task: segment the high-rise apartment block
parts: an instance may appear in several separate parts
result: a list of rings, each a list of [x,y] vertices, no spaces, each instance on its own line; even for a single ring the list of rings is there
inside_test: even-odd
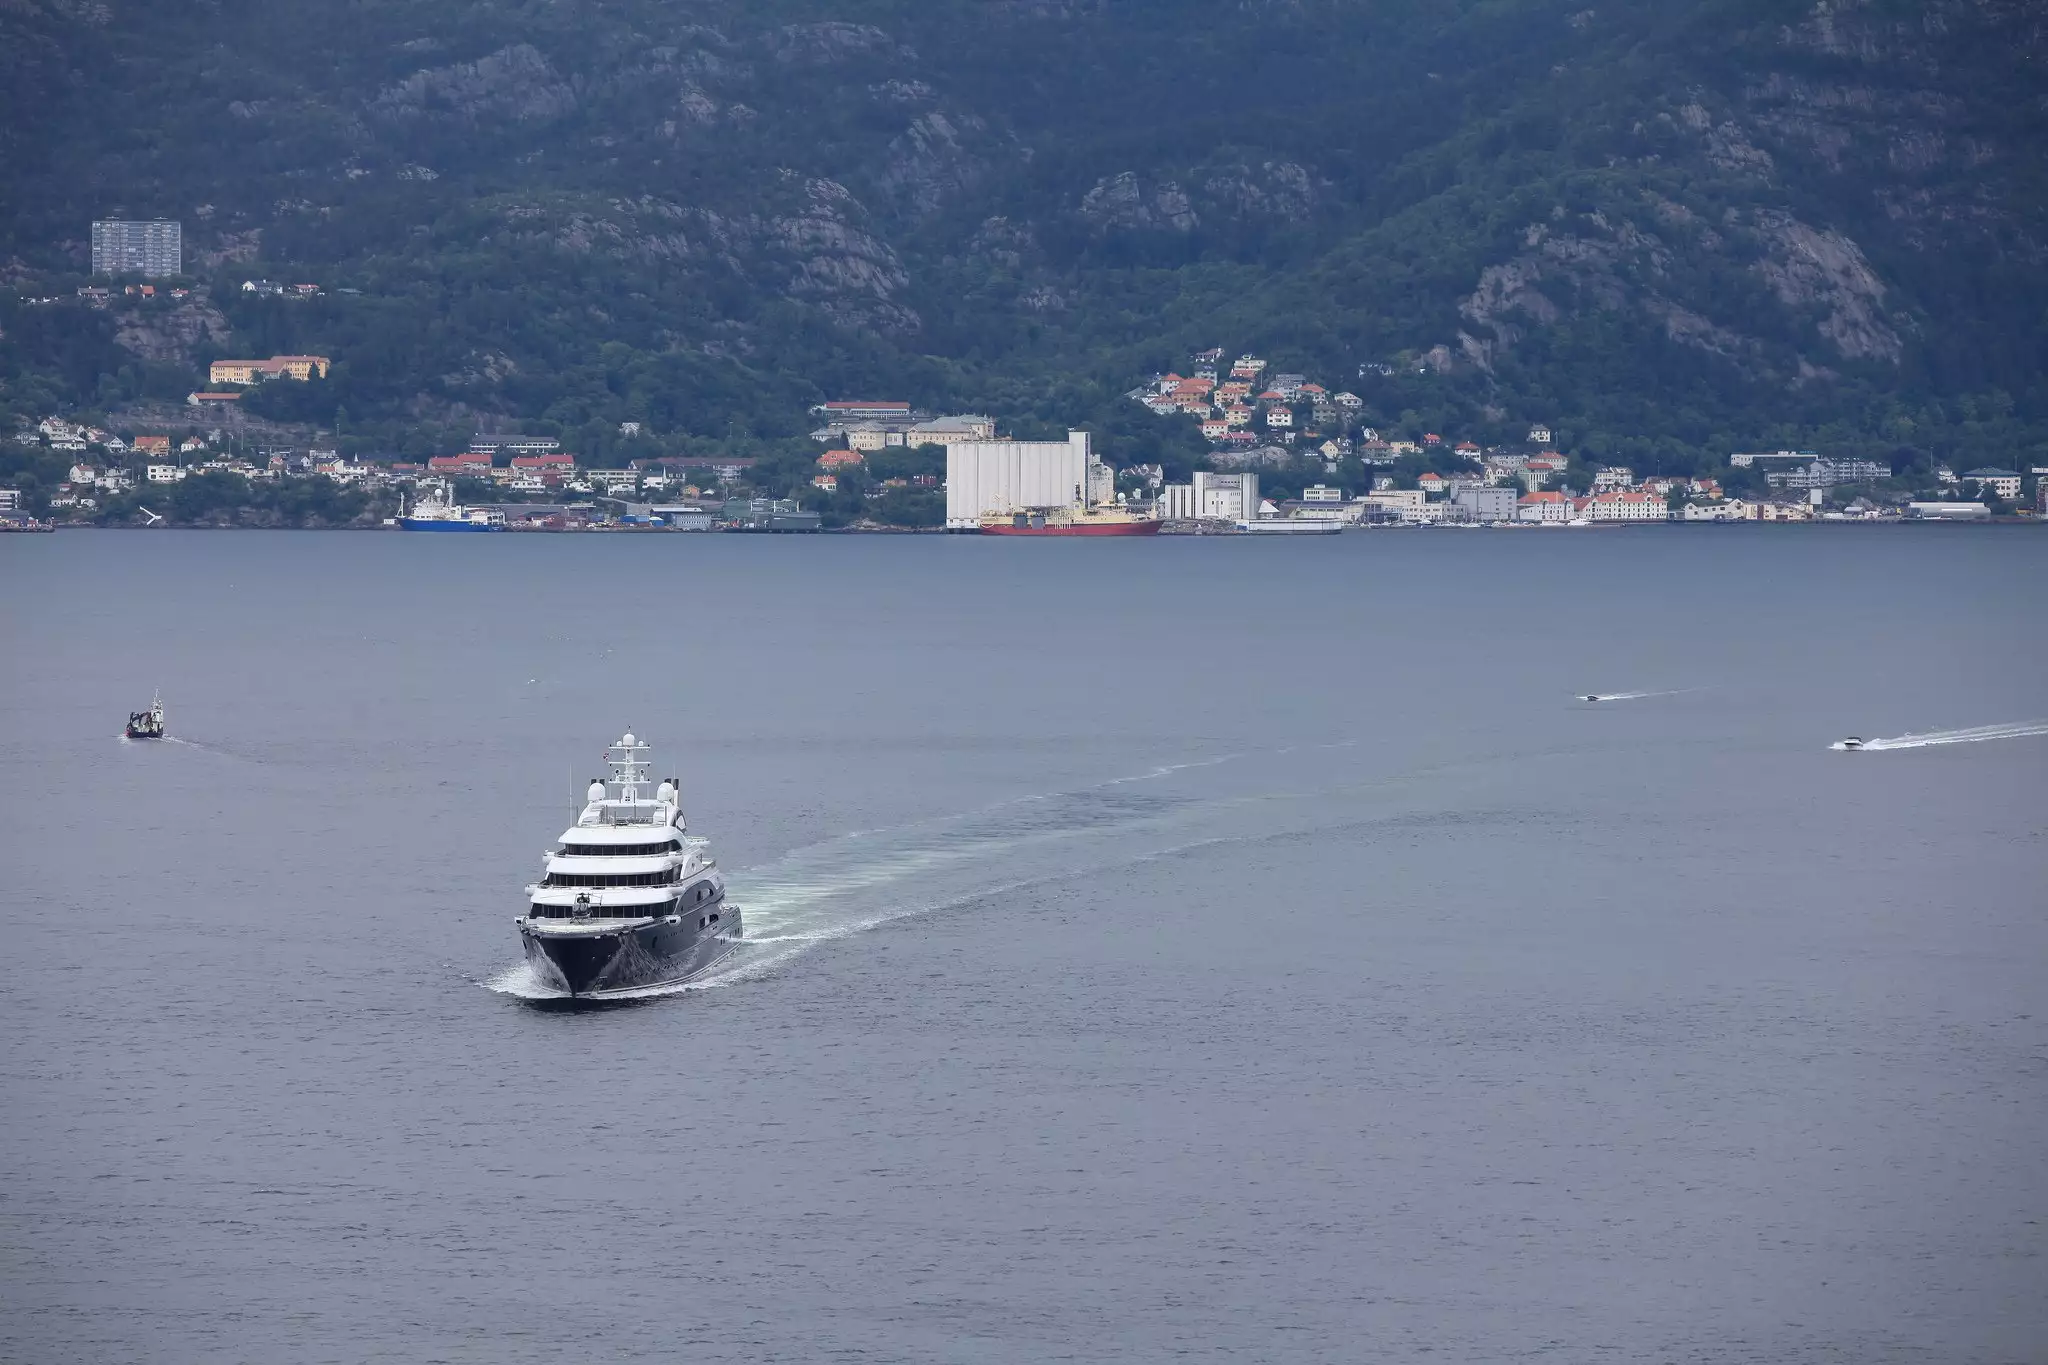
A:
[[[180,222],[161,220],[147,221],[99,220],[92,223],[91,268],[95,275],[138,274],[149,277],[175,276],[182,273],[182,231]]]

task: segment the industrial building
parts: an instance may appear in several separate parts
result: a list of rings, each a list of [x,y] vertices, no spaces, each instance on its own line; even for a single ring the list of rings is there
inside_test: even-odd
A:
[[[1187,485],[1167,485],[1161,490],[1157,507],[1159,515],[1168,520],[1220,520],[1234,522],[1256,518],[1260,505],[1258,475],[1248,472],[1224,474],[1197,470]]]
[[[170,277],[182,274],[182,230],[180,222],[161,220],[149,221],[97,220],[91,224],[91,268],[94,275],[138,274],[148,277]]]
[[[994,440],[952,442],[946,449],[946,525],[949,530],[979,530],[984,516],[1005,517],[1032,508],[1064,508],[1087,503],[1098,490],[1102,476],[1091,477],[1091,467],[1096,465],[1088,431],[1070,431],[1065,442]]]

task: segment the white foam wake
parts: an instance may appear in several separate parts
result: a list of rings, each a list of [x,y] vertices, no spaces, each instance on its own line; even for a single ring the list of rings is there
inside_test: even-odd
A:
[[[1625,701],[1678,695],[1697,690],[1696,688],[1684,688],[1680,689],[1627,691],[1604,693],[1583,694],[1579,700],[1599,702]]]
[[[1969,743],[2048,735],[2048,720],[1996,724],[1940,731],[1907,734],[1895,737],[1872,739],[1862,742],[1859,749],[1864,752],[1906,749],[1960,743]],[[1828,747],[1837,751],[1846,750],[1845,743],[1838,741]]]

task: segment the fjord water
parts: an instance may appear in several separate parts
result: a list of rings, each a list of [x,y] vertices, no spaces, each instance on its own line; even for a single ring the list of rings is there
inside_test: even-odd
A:
[[[2048,1349],[2042,1242],[2048,1218],[2048,736],[2023,732],[2048,716],[2048,536],[2023,528],[1677,529],[1144,541],[81,532],[1,539],[6,971],[0,973],[0,1359],[45,1362],[767,1360],[2038,1361]],[[565,1013],[520,999],[513,915],[605,742],[629,726],[651,739],[721,857],[755,943],[705,986],[623,1008]],[[176,743],[124,743],[119,722],[157,687]],[[1978,738],[1845,755],[1832,742],[1987,727]]]

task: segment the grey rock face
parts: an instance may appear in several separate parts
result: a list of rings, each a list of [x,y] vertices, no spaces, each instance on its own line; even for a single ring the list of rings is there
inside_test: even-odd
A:
[[[371,103],[372,112],[390,118],[408,118],[441,115],[476,123],[492,120],[523,122],[550,121],[572,112],[578,103],[573,89],[557,75],[544,56],[529,44],[518,44],[499,50],[477,61],[420,71],[382,92]]]
[[[1883,319],[1884,287],[1857,244],[1839,231],[1817,229],[1781,211],[1760,211],[1755,214],[1755,231],[1769,254],[1752,268],[1768,282],[1781,301],[1793,306],[1818,305],[1828,311],[1818,329],[1844,357],[1898,363],[1903,349],[1897,332]]]
[[[1190,232],[1200,223],[1188,196],[1176,182],[1169,180],[1152,186],[1133,172],[1127,171],[1101,181],[1083,196],[1078,211],[1081,217],[1102,229],[1160,230],[1182,233]]]
[[[950,116],[935,110],[915,119],[905,132],[891,142],[880,180],[885,190],[916,214],[927,214],[937,209],[948,196],[973,186],[983,175],[988,164],[970,149],[970,142],[986,131],[984,122],[970,115]]]
[[[1241,164],[1209,176],[1202,185],[1205,198],[1229,216],[1243,218],[1270,218],[1290,222],[1303,222],[1312,214],[1319,196],[1315,180],[1305,168],[1290,161],[1268,161],[1256,168]]]

